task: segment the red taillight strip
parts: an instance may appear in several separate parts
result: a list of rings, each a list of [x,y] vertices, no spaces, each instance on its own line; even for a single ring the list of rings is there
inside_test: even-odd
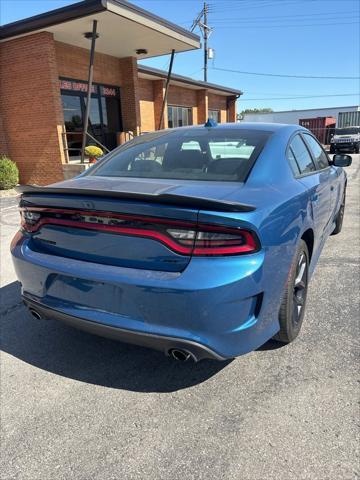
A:
[[[112,212],[106,211],[89,211],[85,210],[63,209],[40,207],[35,207],[25,208],[19,208],[20,212],[24,211],[28,211],[42,213],[52,213],[56,214],[77,215],[89,216],[104,217],[109,217],[118,219],[127,220],[143,221],[147,223],[154,223],[167,225],[182,226],[190,228],[197,225],[188,221],[165,219],[158,217],[143,216],[139,215],[127,214],[120,214]]]
[[[88,216],[99,217],[104,217],[143,222],[149,225],[150,228],[137,228],[126,226],[112,225],[75,220],[71,220],[48,217],[40,218],[38,222],[33,225],[29,225],[22,221],[22,224],[25,230],[31,233],[38,231],[44,225],[58,225],[97,231],[100,231],[138,237],[149,238],[160,242],[178,254],[203,256],[214,255],[234,255],[244,253],[251,253],[257,251],[259,247],[255,237],[250,231],[223,226],[200,224],[201,225],[190,222],[128,214],[119,214],[111,212],[62,209],[52,208],[33,207],[29,208],[20,208],[20,212],[27,211],[32,212]],[[244,237],[246,242],[236,246],[236,239],[224,240],[213,240],[213,246],[201,246],[203,240],[199,239],[194,242],[186,241],[188,245],[181,244],[174,240],[168,233],[152,229],[151,224],[165,225],[186,227],[190,230],[214,232],[222,232]]]
[[[58,225],[91,230],[116,233],[130,236],[147,237],[159,241],[177,253],[190,255],[193,249],[192,246],[188,248],[180,245],[167,236],[167,235],[157,231],[137,228],[113,226],[109,225],[97,224],[67,220],[50,218],[45,218],[40,220],[37,224],[30,228],[26,227],[27,231],[34,232],[44,225]]]

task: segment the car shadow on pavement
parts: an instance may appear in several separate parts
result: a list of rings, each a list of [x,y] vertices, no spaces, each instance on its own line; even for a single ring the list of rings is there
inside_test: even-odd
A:
[[[179,363],[165,356],[160,352],[121,343],[79,331],[54,320],[37,320],[31,316],[21,302],[19,282],[14,282],[0,289],[1,309],[1,346],[3,351],[27,363],[49,372],[83,382],[119,389],[141,392],[172,392],[200,384],[215,375],[229,364],[232,360],[221,362],[210,360],[204,360],[198,363],[191,362]]]

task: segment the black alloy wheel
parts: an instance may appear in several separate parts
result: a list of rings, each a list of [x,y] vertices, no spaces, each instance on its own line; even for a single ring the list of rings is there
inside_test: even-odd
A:
[[[343,224],[344,215],[345,211],[346,195],[346,191],[344,191],[343,198],[338,212],[335,219],[335,227],[331,235],[335,235],[341,232]]]
[[[309,254],[307,244],[302,240],[300,240],[290,270],[287,283],[284,290],[283,297],[279,313],[279,318],[280,330],[274,337],[275,340],[285,344],[292,342],[298,336],[304,319],[309,277]]]

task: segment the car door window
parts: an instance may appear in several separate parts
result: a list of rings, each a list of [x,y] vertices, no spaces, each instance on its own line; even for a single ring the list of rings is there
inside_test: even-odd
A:
[[[308,134],[304,134],[304,136],[305,140],[309,147],[312,153],[316,163],[319,170],[326,168],[329,166],[328,159],[326,154],[320,145],[315,138]]]
[[[316,171],[316,167],[306,146],[300,135],[297,134],[292,140],[290,144],[290,147],[295,158],[301,174],[305,174],[310,173]]]

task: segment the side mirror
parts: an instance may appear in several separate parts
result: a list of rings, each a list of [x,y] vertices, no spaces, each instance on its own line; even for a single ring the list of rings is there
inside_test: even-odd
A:
[[[332,164],[335,166],[340,167],[346,167],[351,165],[352,163],[352,157],[349,155],[341,154],[337,154],[333,156]]]

